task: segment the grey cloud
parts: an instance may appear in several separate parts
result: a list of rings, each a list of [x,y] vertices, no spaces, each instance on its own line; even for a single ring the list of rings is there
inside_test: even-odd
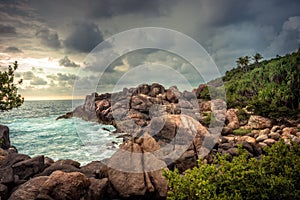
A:
[[[272,55],[277,54],[281,55],[299,48],[300,40],[300,16],[293,16],[295,17],[290,17],[282,26],[282,28],[279,34],[275,37],[270,45],[267,50],[268,56]]]
[[[61,42],[60,42],[58,34],[56,32],[52,32],[47,28],[42,28],[36,32],[36,36],[41,40],[41,43],[47,46],[52,48],[57,49],[61,47]]]
[[[69,59],[68,56],[65,56],[65,57],[59,60],[59,64],[60,66],[69,67],[81,67],[79,66],[81,65],[77,64]]]
[[[48,75],[47,78],[49,79],[53,79],[50,81],[56,81],[58,85],[63,85],[67,86],[72,87],[77,77],[77,76],[73,74],[68,74],[58,73],[55,75]]]
[[[30,3],[33,7],[41,11],[41,14],[53,20],[55,16],[61,17],[62,16],[71,16],[71,17],[75,15],[79,18],[104,19],[116,16],[124,15],[129,14],[140,14],[144,16],[158,16],[167,15],[170,11],[173,5],[175,5],[178,0],[121,0],[123,1],[115,0],[57,0],[47,1],[35,0],[31,0]]]
[[[4,51],[4,52],[9,53],[22,53],[22,52],[19,48],[11,46],[12,47],[7,47]]]
[[[33,72],[32,71],[29,71],[22,73],[23,79],[26,80],[30,80],[34,78],[35,78],[35,76]]]
[[[68,49],[73,50],[80,52],[88,52],[92,50],[98,44],[103,41],[103,37],[97,25],[93,23],[83,22],[75,22],[77,23],[73,23],[73,26],[71,31],[69,35],[64,42],[65,45]]]
[[[16,33],[16,28],[14,27],[13,26],[0,24],[0,35],[15,35]]]
[[[46,85],[47,83],[47,81],[39,77],[34,77],[30,82],[31,85]]]
[[[164,15],[168,12],[171,5],[176,3],[176,1],[164,0],[128,0],[124,1],[114,0],[89,0],[87,5],[90,5],[89,13],[88,11],[87,15],[93,18],[108,18],[114,16],[129,14],[138,13],[145,15],[150,15],[155,16]]]

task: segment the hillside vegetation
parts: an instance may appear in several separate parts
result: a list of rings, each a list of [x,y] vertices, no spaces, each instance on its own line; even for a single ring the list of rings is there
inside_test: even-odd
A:
[[[266,60],[259,62],[262,58],[259,53],[253,56],[254,62],[250,65],[250,57],[247,56],[238,58],[237,63],[238,66],[230,71],[227,71],[223,79],[226,91],[226,99],[228,108],[240,108],[248,106],[248,110],[253,110],[255,114],[261,115],[267,117],[273,118],[290,117],[295,117],[299,110],[300,106],[299,102],[300,98],[300,91],[299,87],[300,83],[300,48],[298,51],[281,57],[279,56],[270,60]]]

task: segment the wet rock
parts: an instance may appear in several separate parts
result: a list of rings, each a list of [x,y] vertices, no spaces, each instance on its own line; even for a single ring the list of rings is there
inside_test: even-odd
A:
[[[73,117],[73,112],[67,112],[67,113],[56,118],[56,120],[63,119],[68,119]]]

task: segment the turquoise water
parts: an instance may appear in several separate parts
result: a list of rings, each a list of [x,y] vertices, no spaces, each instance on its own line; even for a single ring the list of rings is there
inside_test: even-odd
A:
[[[11,144],[17,147],[19,153],[27,154],[33,157],[39,155],[45,155],[55,160],[62,159],[72,159],[81,163],[82,165],[94,160],[99,160],[110,157],[115,152],[117,145],[111,145],[112,141],[114,141],[120,144],[122,140],[116,139],[116,135],[102,128],[105,128],[114,131],[114,126],[101,125],[93,122],[87,122],[77,118],[69,119],[63,119],[56,121],[56,117],[72,110],[72,101],[68,100],[58,100],[56,101],[26,101],[20,108],[12,110],[8,112],[0,112],[0,124],[7,125],[10,129],[10,136]]]

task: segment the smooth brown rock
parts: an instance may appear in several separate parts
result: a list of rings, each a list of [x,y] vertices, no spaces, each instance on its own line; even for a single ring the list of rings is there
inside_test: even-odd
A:
[[[22,185],[15,191],[13,193],[10,197],[9,200],[36,200],[36,198],[39,193],[41,187],[45,182],[48,178],[47,176],[40,176],[42,177],[38,177],[31,179]]]
[[[107,173],[107,167],[103,162],[99,161],[92,161],[86,165],[81,167],[81,172],[87,176],[89,178],[95,178],[99,179],[102,178],[106,178],[108,176]]]
[[[256,142],[258,142],[258,143],[263,141],[269,138],[268,137],[267,135],[261,135],[256,138]]]
[[[76,161],[74,161],[69,159],[65,159],[67,160],[59,160],[54,163],[48,167],[44,169],[41,173],[34,175],[37,176],[48,176],[50,175],[54,172],[58,170],[65,172],[81,172],[80,168],[79,170],[80,163],[79,163]]]
[[[0,169],[0,184],[10,184],[14,182],[14,177],[13,170],[12,168],[8,166],[9,167],[1,168]]]
[[[276,141],[273,139],[267,139],[263,141],[263,142],[269,146],[275,143]]]
[[[90,184],[91,184],[90,181],[84,174],[77,172],[66,173],[61,171],[54,171],[49,177],[41,186],[40,189],[39,194],[36,198],[46,198],[58,200],[68,200],[66,199],[79,200],[84,198],[84,197],[88,192]]]
[[[284,132],[282,133],[287,133],[292,135],[296,135],[296,134],[298,131],[297,127],[287,127],[282,130]]]
[[[280,138],[280,134],[276,132],[272,132],[268,135],[271,139],[278,140]]]
[[[44,156],[40,156],[33,158],[23,161],[17,163],[12,166],[13,170],[15,175],[18,175],[20,179],[27,179],[38,173],[40,173],[44,168]]]
[[[84,199],[87,200],[98,200],[103,199],[105,193],[108,185],[109,184],[109,180],[106,178],[100,179],[90,178],[89,180],[91,184],[89,188],[88,195],[88,197]]]

